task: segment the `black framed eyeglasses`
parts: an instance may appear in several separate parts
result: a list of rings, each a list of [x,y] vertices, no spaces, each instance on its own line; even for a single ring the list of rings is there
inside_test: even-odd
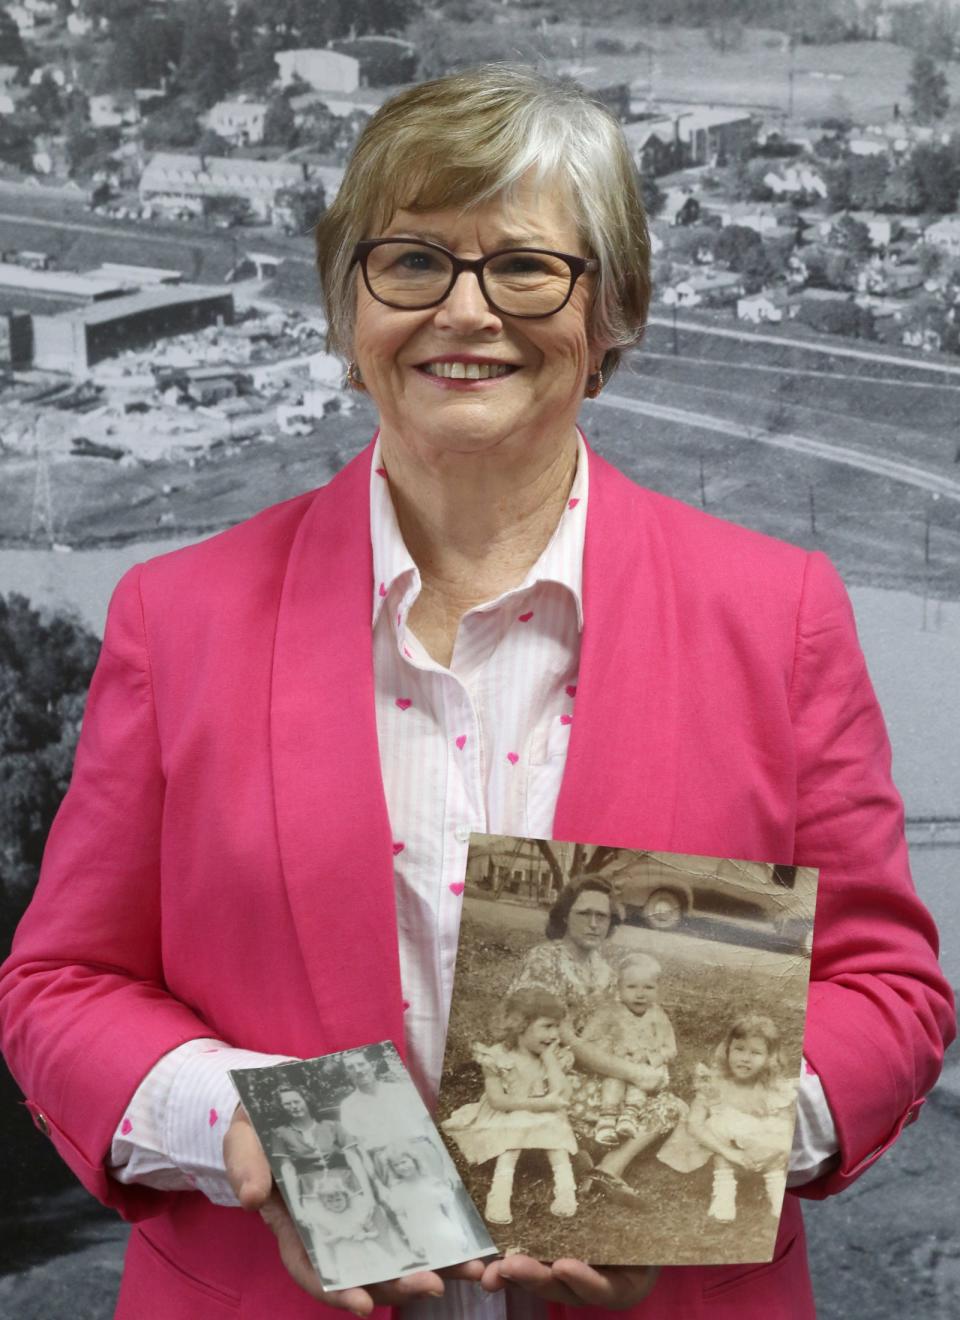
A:
[[[462,259],[437,243],[400,238],[361,240],[354,249],[353,260],[360,264],[367,289],[376,300],[394,309],[421,310],[439,305],[447,298],[461,272],[475,273],[485,299],[494,310],[507,316],[534,319],[550,316],[560,311],[567,303],[580,276],[599,270],[599,260],[535,248],[508,248],[474,259]]]

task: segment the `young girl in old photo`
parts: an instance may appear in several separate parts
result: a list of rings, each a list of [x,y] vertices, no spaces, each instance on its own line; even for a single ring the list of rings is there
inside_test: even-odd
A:
[[[786,1182],[787,1164],[791,1145],[797,1082],[782,1075],[780,1031],[769,1017],[751,1013],[735,1019],[715,1051],[711,1066],[698,1065],[695,1098],[685,1119],[658,1151],[658,1158],[673,1168],[687,1173],[713,1160],[713,1190],[707,1214],[715,1220],[729,1222],[736,1218],[737,1174],[762,1174],[771,1213],[779,1217]]]
[[[379,1152],[376,1161],[381,1198],[393,1214],[416,1259],[427,1260],[428,1252],[437,1260],[443,1253],[469,1255],[471,1245],[453,1188],[427,1164],[424,1150],[397,1143]]]
[[[600,1083],[600,1109],[594,1133],[597,1143],[614,1147],[621,1139],[637,1137],[649,1098],[662,1090],[669,1080],[668,1065],[677,1055],[675,1035],[669,1019],[658,1001],[661,964],[651,955],[637,954],[629,957],[620,966],[617,985],[617,998],[598,1007],[585,1022],[580,1033],[581,1039],[618,1057],[646,1067],[649,1072],[647,1084],[641,1087],[613,1077],[603,1077]]]
[[[484,1094],[480,1100],[460,1107],[440,1125],[451,1136],[468,1162],[475,1165],[496,1159],[484,1214],[490,1224],[512,1223],[511,1201],[516,1168],[522,1150],[543,1149],[549,1160],[554,1180],[554,1197],[549,1207],[551,1214],[565,1218],[576,1214],[577,1206],[571,1156],[578,1148],[567,1114],[570,1087],[567,1074],[573,1063],[572,1052],[560,1044],[560,1027],[567,1010],[555,995],[539,988],[520,989],[507,997],[493,1045],[475,1044],[472,1054],[484,1073]]]

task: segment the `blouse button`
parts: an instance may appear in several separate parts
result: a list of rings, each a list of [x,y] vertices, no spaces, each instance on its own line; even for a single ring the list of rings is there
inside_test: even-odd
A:
[[[45,1116],[42,1112],[36,1111],[33,1116],[33,1120],[36,1127],[44,1136],[49,1136],[49,1126]]]
[[[457,826],[454,832],[457,840],[462,843],[468,842],[472,831],[470,826],[465,825]]]

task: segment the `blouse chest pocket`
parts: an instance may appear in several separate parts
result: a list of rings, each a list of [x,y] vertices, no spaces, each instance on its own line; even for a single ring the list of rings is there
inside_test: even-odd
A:
[[[545,724],[538,727],[532,740],[531,757],[531,765],[535,767],[550,764],[560,758],[565,758],[568,750],[572,721],[572,717],[562,716],[555,716]]]

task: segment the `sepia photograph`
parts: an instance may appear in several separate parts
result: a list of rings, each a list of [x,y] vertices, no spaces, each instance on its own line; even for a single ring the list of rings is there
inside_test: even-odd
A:
[[[439,1126],[498,1247],[549,1259],[572,1256],[596,1264],[721,1264],[771,1259],[793,1137],[817,885],[817,872],[806,868],[498,836],[472,835],[451,1012],[440,1094]]]
[[[361,1049],[268,1068],[238,1070],[230,1074],[310,1257],[325,1288],[346,1289],[422,1270],[438,1269],[495,1252],[492,1244],[444,1149],[427,1112],[392,1043],[384,1042]]]
[[[9,1173],[0,1224],[0,1317],[150,1320],[150,1264],[158,1254],[236,1308],[236,1269],[179,1228],[181,1215],[211,1224],[232,1195],[214,1143],[214,1206],[183,1179],[197,1155],[136,1142],[168,1055],[187,1037],[307,1058],[352,1041],[407,1038],[411,1071],[429,1107],[435,1101],[456,941],[470,831],[656,844],[686,855],[774,856],[819,866],[822,920],[807,952],[762,909],[736,922],[713,911],[699,886],[635,892],[620,937],[649,930],[770,957],[810,956],[813,1020],[861,1026],[823,1067],[836,1165],[788,1195],[774,1269],[822,1320],[960,1312],[960,1068],[953,997],[960,981],[960,0],[607,0],[281,0],[0,0],[0,960],[0,1145]],[[216,997],[259,957],[225,908],[278,937],[286,902],[258,909],[306,868],[391,903],[342,939],[377,944],[386,1008],[357,1034],[307,986],[325,943],[305,905],[263,971],[312,951],[283,1027]],[[154,1040],[132,1007],[121,1043],[93,1011],[109,967],[188,1022]],[[833,752],[852,706],[818,744],[804,708],[844,691],[873,704],[878,722],[849,765]],[[491,438],[500,470],[426,481],[430,466]],[[567,590],[561,682],[548,688],[557,637],[542,631]],[[577,487],[542,498],[543,443]],[[900,1018],[873,1020],[894,962]],[[304,785],[296,836],[284,835],[284,792]],[[789,728],[762,682],[774,673],[789,689]],[[775,786],[780,799],[760,828],[756,793]],[[324,545],[300,539],[314,523],[338,529]],[[509,896],[516,865],[483,881]],[[760,1183],[737,1183],[738,1221]],[[540,596],[510,614],[518,582]],[[69,1031],[43,1016],[61,1002]],[[884,940],[865,914],[890,916]]]

